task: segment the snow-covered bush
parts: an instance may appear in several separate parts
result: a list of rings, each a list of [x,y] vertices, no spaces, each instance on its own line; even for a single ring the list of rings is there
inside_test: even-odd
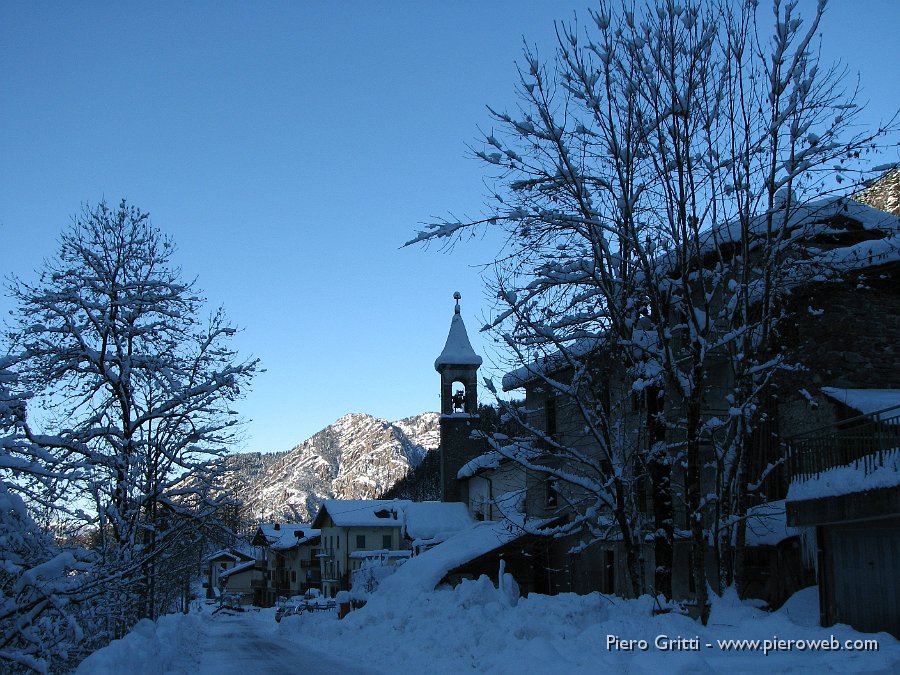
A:
[[[368,559],[363,562],[361,567],[353,572],[351,576],[351,598],[356,601],[363,601],[376,591],[382,580],[393,574],[401,563],[393,564],[376,559]]]

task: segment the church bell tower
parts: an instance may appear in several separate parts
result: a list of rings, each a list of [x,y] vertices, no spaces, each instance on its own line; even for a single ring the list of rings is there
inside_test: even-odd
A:
[[[484,451],[484,441],[470,438],[478,418],[477,371],[483,360],[472,348],[460,312],[460,292],[455,292],[454,297],[456,304],[445,346],[434,365],[441,378],[440,454],[441,476],[441,501],[463,501],[457,474],[460,468],[471,459]]]

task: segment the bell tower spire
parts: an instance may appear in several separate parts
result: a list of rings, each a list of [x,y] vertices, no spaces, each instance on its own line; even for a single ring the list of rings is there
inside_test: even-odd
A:
[[[453,295],[456,304],[448,336],[443,350],[435,361],[435,368],[441,376],[441,414],[446,415],[459,412],[470,414],[477,414],[477,371],[482,363],[482,358],[476,354],[472,347],[461,315],[459,301],[462,295],[457,291]],[[462,385],[462,390],[452,391],[454,384]]]
[[[465,463],[482,452],[483,443],[470,438],[474,427],[473,422],[478,419],[477,371],[483,360],[472,348],[461,314],[459,301],[462,295],[457,291],[453,296],[456,302],[448,336],[443,350],[436,360],[434,366],[441,378],[441,416],[440,420],[441,440],[441,473],[442,501],[463,501],[456,475]]]

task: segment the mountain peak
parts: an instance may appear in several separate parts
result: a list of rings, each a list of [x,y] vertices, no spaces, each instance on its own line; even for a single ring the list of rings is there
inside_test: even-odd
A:
[[[348,413],[285,453],[280,453],[272,460],[260,459],[256,452],[232,456],[230,462],[249,466],[255,474],[233,481],[235,496],[244,502],[244,514],[247,519],[309,522],[324,499],[377,499],[422,462],[428,453],[437,449],[440,443],[439,416],[436,412],[427,412],[394,422],[388,422],[365,413]],[[256,457],[252,462],[245,457],[251,454]]]

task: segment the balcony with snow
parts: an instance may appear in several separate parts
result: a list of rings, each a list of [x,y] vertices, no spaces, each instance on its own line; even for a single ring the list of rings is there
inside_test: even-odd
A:
[[[900,638],[900,390],[822,388],[836,407],[854,415],[827,427],[814,430],[789,440],[787,463],[790,485],[786,501],[787,525],[807,530],[806,542],[815,542],[814,549],[807,551],[816,561],[820,600],[820,619],[823,626],[846,623],[861,631],[886,631]]]

